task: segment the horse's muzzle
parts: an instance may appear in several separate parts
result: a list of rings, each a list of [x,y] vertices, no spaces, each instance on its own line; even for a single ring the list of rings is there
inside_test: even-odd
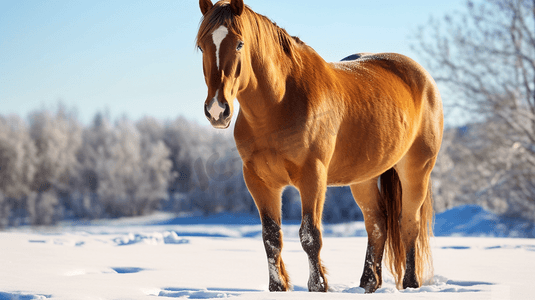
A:
[[[215,99],[213,99],[209,104],[205,104],[204,109],[205,115],[211,124],[214,128],[223,129],[228,128],[230,124],[232,118],[231,114],[230,105],[227,103],[222,103]]]

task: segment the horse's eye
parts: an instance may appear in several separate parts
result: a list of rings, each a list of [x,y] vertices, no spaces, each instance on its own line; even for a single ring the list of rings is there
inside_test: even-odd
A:
[[[241,50],[244,44],[244,43],[243,41],[239,41],[237,46],[236,50],[239,51]]]
[[[203,52],[202,48],[199,46],[198,47],[199,51]]]

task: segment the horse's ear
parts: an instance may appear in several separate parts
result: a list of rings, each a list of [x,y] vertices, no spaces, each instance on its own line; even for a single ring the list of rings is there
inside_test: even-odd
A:
[[[236,15],[240,16],[242,13],[244,8],[244,4],[243,0],[231,0],[230,5],[232,12]]]
[[[203,15],[205,15],[213,6],[211,0],[199,0],[200,9]]]

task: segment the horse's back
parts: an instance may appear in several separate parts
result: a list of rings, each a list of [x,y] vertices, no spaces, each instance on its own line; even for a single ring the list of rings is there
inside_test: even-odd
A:
[[[336,69],[340,69],[349,76],[355,85],[366,86],[366,89],[360,89],[360,97],[375,97],[379,95],[398,102],[405,107],[409,106],[414,109],[414,117],[429,118],[437,117],[442,114],[442,101],[435,82],[431,76],[420,64],[408,57],[400,54],[392,53],[359,53],[348,56],[340,62],[330,64]],[[419,110],[429,110],[430,116],[420,115]]]
[[[341,61],[353,61],[362,58],[364,56],[369,55],[373,55],[373,53],[357,53],[348,56],[342,59]]]
[[[347,184],[347,179],[338,179],[345,169],[360,165],[367,168],[358,170],[364,177],[376,176],[392,167],[414,146],[426,149],[424,159],[434,157],[438,154],[442,133],[442,104],[435,82],[425,69],[413,60],[403,55],[391,53],[373,54],[369,53],[363,54],[348,56],[345,61],[331,64],[347,91],[344,101],[347,110],[339,131],[332,162],[332,184]],[[349,151],[356,153],[357,157],[347,157]],[[354,179],[358,181],[366,178]]]
[[[358,76],[363,69],[372,70],[374,74],[379,75],[391,74],[397,77],[410,87],[416,94],[420,91],[423,91],[426,87],[436,89],[436,85],[433,79],[423,67],[415,61],[408,57],[401,54],[393,53],[357,53],[346,57],[339,62],[331,63],[334,68],[344,68],[348,71],[354,73]]]

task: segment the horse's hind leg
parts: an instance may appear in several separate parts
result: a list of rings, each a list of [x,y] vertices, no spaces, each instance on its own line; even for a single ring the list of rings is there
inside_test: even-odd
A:
[[[430,175],[435,162],[436,158],[425,160],[419,156],[413,155],[409,154],[400,161],[396,167],[401,182],[402,188],[401,231],[401,239],[404,246],[406,256],[405,261],[405,273],[403,279],[403,288],[416,288],[420,287],[424,280],[425,267],[432,270],[432,262],[430,261],[429,238],[428,228],[425,227],[432,216],[432,209],[431,196],[429,192]],[[425,214],[427,210],[430,214]]]
[[[366,293],[372,293],[378,289],[382,283],[382,272],[381,267],[386,237],[386,218],[385,213],[380,196],[376,178],[366,182],[353,185],[351,187],[352,194],[363,213],[366,229],[368,236],[368,243],[364,268],[360,283],[360,287],[364,288]]]
[[[308,256],[309,262],[309,276],[308,287],[309,291],[320,292],[326,292],[328,289],[328,284],[325,276],[326,271],[322,264],[320,257],[320,252],[322,245],[321,222],[321,218],[327,185],[327,178],[325,166],[318,160],[308,163],[302,170],[302,176],[298,187],[300,191],[302,204],[302,221],[299,233],[302,246]]]
[[[248,188],[255,201],[261,217],[262,225],[262,235],[265,249],[268,261],[269,281],[269,291],[287,291],[290,287],[290,280],[285,268],[281,255],[283,243],[283,236],[281,228],[281,197],[282,187],[278,188],[268,187],[254,172],[249,169],[244,167],[244,178]]]

